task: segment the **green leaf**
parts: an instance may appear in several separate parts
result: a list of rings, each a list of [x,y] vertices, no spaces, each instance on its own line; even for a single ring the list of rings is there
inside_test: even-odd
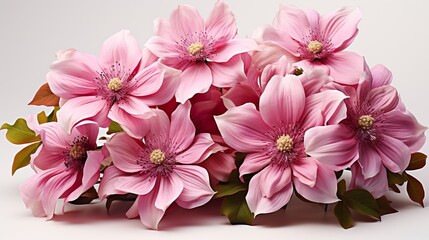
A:
[[[380,211],[376,201],[372,195],[367,190],[361,189],[351,189],[353,190],[346,191],[343,195],[343,200],[347,205],[349,207],[358,213],[364,215],[380,220],[381,214],[380,216]]]
[[[12,166],[12,175],[19,169],[29,165],[31,159],[30,155],[36,152],[36,151],[41,144],[41,142],[37,142],[27,146],[21,150],[15,155],[14,160]]]
[[[342,196],[346,191],[346,182],[343,178],[342,180],[338,182],[337,191],[337,196],[340,200]]]
[[[48,117],[48,122],[56,122],[57,120],[57,116],[56,116],[59,109],[61,109],[57,106],[56,105]]]
[[[123,131],[122,127],[116,122],[112,121],[108,128],[107,134],[109,134],[109,135],[114,133],[121,132]]]
[[[350,209],[346,206],[343,201],[341,201],[337,203],[334,209],[334,213],[337,219],[341,226],[345,229],[351,228],[354,224],[354,223]]]
[[[251,213],[245,199],[246,193],[244,190],[233,195],[227,196],[224,199],[221,206],[221,211],[223,215],[227,216],[231,224],[244,224],[251,225],[253,221],[254,217],[253,213]]]
[[[129,193],[123,195],[117,194],[108,196],[106,202],[106,208],[108,213],[109,213],[112,202],[115,201],[119,200],[120,201],[135,201],[137,197],[137,195]]]
[[[79,205],[90,204],[93,200],[98,198],[98,194],[95,188],[93,187],[90,188],[90,189],[85,192],[75,200],[70,202],[72,204]]]
[[[425,166],[427,157],[425,154],[418,152],[414,153],[411,156],[410,162],[406,170],[415,170],[423,168]]]
[[[214,196],[214,198],[219,198],[236,194],[237,192],[246,191],[246,187],[243,183],[235,182],[231,182],[233,183],[218,184],[215,188],[215,189],[217,192]]]
[[[391,201],[389,200],[384,196],[380,197],[381,198],[376,199],[377,204],[379,207],[381,216],[382,215],[384,215],[398,212],[397,210],[390,206]]]
[[[386,169],[387,170],[388,184],[397,184],[401,185],[407,181],[407,180],[406,176],[398,173],[393,173]]]
[[[36,135],[34,131],[28,128],[26,120],[22,118],[18,118],[13,125],[7,124],[9,123],[5,123],[1,126],[0,130],[7,129],[6,137],[11,143],[18,144],[23,144],[30,143],[38,141],[40,141],[40,137]]]
[[[419,204],[423,207],[424,207],[423,199],[424,199],[425,194],[423,186],[417,179],[412,176],[408,174],[406,174],[408,179],[407,188],[407,192],[411,200]]]
[[[48,118],[43,110],[42,112],[41,112],[37,115],[38,123],[41,124],[48,122]]]

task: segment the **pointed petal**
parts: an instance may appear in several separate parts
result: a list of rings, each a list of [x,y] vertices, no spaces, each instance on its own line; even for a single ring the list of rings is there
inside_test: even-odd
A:
[[[299,78],[293,75],[287,75],[286,77],[274,76],[267,85],[260,99],[260,113],[265,122],[271,126],[281,126],[295,123],[299,120],[303,113],[305,104],[305,93]]]
[[[159,178],[160,182],[158,194],[155,201],[155,207],[165,212],[168,207],[177,199],[182,192],[184,188],[184,185],[181,178],[174,172],[167,175],[169,176]]]
[[[128,93],[133,96],[146,96],[157,92],[160,88],[163,82],[163,69],[164,65],[159,62],[155,62],[145,68],[140,70],[134,78],[135,85],[133,85],[132,91]]]
[[[301,183],[306,185],[310,187],[314,187],[316,180],[318,168],[316,159],[310,157],[306,157],[304,158],[299,158],[294,161],[291,165],[292,171],[292,173],[294,177],[294,182],[298,182],[295,180],[297,180]]]
[[[139,158],[138,154],[141,148],[139,140],[129,137],[126,133],[122,132],[123,133],[118,133],[113,136],[110,141],[105,144],[109,152],[113,162],[116,167],[125,172],[130,173],[140,172],[142,168],[136,163]]]
[[[383,135],[383,138],[376,147],[376,149],[380,156],[383,163],[391,172],[396,173],[401,173],[405,170],[409,163],[411,155],[409,148],[402,142],[398,140],[387,135]]]
[[[266,166],[271,162],[271,156],[270,156],[264,152],[258,152],[256,153],[251,153],[247,154],[242,165],[241,165],[239,169],[240,177],[242,177],[247,174],[252,173],[258,172],[259,171]]]
[[[99,131],[99,127],[97,123],[90,121],[84,121],[80,123],[73,129],[72,128],[71,135],[73,137],[85,136],[88,138],[90,147],[89,149],[92,150],[97,148],[97,144],[96,143],[98,136]]]
[[[64,156],[63,154],[67,147],[69,147],[69,141],[71,141],[72,140],[70,135],[65,132],[57,122],[49,122],[51,123],[46,123],[41,125],[40,132],[41,139],[44,144],[43,147],[47,149],[51,154],[56,155],[60,157],[61,153]]]
[[[172,12],[170,16],[170,21],[171,27],[175,32],[177,37],[184,37],[188,34],[192,34],[195,32],[200,32],[204,31],[204,21],[197,9],[191,6],[187,5],[179,5],[177,9]]]
[[[259,112],[256,109],[254,105],[250,103],[247,103],[241,106],[232,108],[222,115],[214,117],[220,132],[227,144],[236,150],[242,152],[259,152],[265,146],[268,139],[264,132],[271,130],[262,119]]]
[[[118,103],[114,103],[114,107],[116,104],[124,113],[129,114],[135,117],[146,119],[147,119],[154,116],[155,115],[149,107],[141,98],[130,96],[125,100],[127,101],[122,101]]]
[[[368,191],[372,194],[375,199],[379,198],[385,195],[388,190],[388,180],[386,170],[384,166],[381,167],[376,175],[370,178],[365,178],[363,174],[362,175],[362,170],[358,164],[353,164],[351,168],[352,176],[350,184],[350,189],[364,189]]]
[[[224,42],[235,37],[237,33],[237,28],[234,14],[230,10],[228,6],[222,1],[217,1],[207,20],[205,25],[207,33],[215,39],[219,41]]]
[[[304,138],[304,144],[307,154],[323,163],[336,171],[342,170],[347,167],[359,158],[358,145],[355,136],[348,128],[342,125],[330,125],[326,126],[315,127],[306,131]]]
[[[33,155],[32,156],[36,155],[32,160],[32,165],[36,166],[38,169],[45,170],[53,168],[59,165],[64,164],[64,153],[62,152],[55,153],[50,150],[43,145],[40,148],[40,150],[37,155],[36,154],[37,152]],[[64,148],[63,151],[65,150]]]
[[[207,63],[210,69],[213,76],[213,85],[220,88],[227,87],[233,87],[238,83],[244,81],[246,78],[244,71],[244,66],[240,56],[236,55],[228,61],[224,63],[217,63],[213,62]]]
[[[151,229],[158,229],[158,225],[165,213],[166,212],[160,209],[155,206],[155,202],[157,198],[158,192],[155,187],[154,191],[152,191],[145,195],[141,195],[136,199],[137,203],[138,210],[140,217],[141,222],[147,227]],[[129,213],[126,214],[129,216]]]
[[[231,154],[220,152],[213,154],[206,160],[200,164],[200,165],[208,171],[210,176],[211,177],[219,181],[226,182],[228,179],[232,171],[236,168],[234,156]]]
[[[116,178],[114,184],[113,184],[115,189],[121,191],[121,192],[132,193],[138,195],[144,195],[149,193],[154,187],[157,180],[157,179],[153,177],[148,174],[131,174],[133,175],[120,176]]]
[[[379,64],[377,64],[371,68],[371,72],[373,80],[372,83],[372,88],[375,88],[380,87],[386,85],[390,85],[393,77],[392,72],[383,65]]]
[[[119,107],[118,104],[114,104],[111,108],[108,117],[112,120],[120,124],[120,125],[124,130],[127,133],[131,136],[137,138],[141,138],[145,136],[148,132],[150,129],[150,123],[148,119],[140,118],[137,117],[130,114],[125,110]]]
[[[187,165],[177,165],[175,169],[176,174],[181,178],[184,187],[182,192],[176,201],[179,206],[189,209],[201,206],[208,202],[211,199],[215,192],[211,189],[209,181],[209,176],[206,170],[201,167],[197,166]]]
[[[348,85],[352,85],[357,84],[360,77],[364,69],[364,62],[363,57],[355,53],[343,51],[344,52],[338,52],[330,54],[324,61],[324,64],[329,67],[330,74],[334,79],[335,82],[342,84]]]
[[[362,174],[364,175],[365,179],[374,177],[380,170],[382,163],[381,158],[377,151],[371,146],[367,146],[366,144],[360,144],[359,149],[359,155],[358,162],[362,169]]]
[[[115,166],[111,166],[107,168],[106,168],[103,174],[100,185],[99,184],[98,194],[101,200],[104,200],[108,196],[116,194],[126,194],[127,192],[122,191],[116,188],[116,183],[117,179],[124,176],[128,176],[129,174],[122,171],[116,167]]]
[[[212,56],[209,57],[210,60],[214,62],[222,63],[229,62],[233,56],[238,57],[237,55],[257,49],[257,45],[255,41],[251,39],[232,39],[215,49],[215,51]]]
[[[368,96],[367,97],[367,101],[371,104],[371,108],[375,109],[378,111],[383,112],[387,112],[391,111],[396,108],[399,102],[399,97],[397,92],[395,88],[389,85],[385,85],[371,90]]]
[[[195,164],[200,162],[201,158],[206,151],[215,144],[212,139],[209,133],[201,133],[196,136],[191,146],[184,151],[180,153],[176,156],[176,161],[183,164]],[[204,160],[206,159],[201,159]]]
[[[292,173],[290,168],[286,168],[275,165],[269,165],[258,173],[259,177],[260,186],[260,190],[263,196],[267,198],[271,198],[272,196],[280,191],[290,184],[291,178]]]
[[[282,4],[280,7],[279,11],[276,16],[273,22],[273,26],[277,29],[281,29],[295,41],[300,41],[306,35],[307,35],[310,29],[310,23],[306,13],[302,10],[291,5]]]
[[[172,114],[171,119],[171,125],[169,133],[169,136],[172,142],[176,147],[176,152],[178,153],[183,151],[188,148],[191,144],[195,136],[195,127],[192,122],[190,118],[190,113],[191,105],[189,101],[186,101],[185,104],[180,104]]]
[[[178,102],[183,103],[187,100],[191,98],[198,93],[204,93],[208,91],[213,81],[212,73],[209,67],[204,63],[197,63],[190,66],[182,72],[180,78],[180,82],[175,96]]]
[[[251,86],[242,84],[237,84],[228,90],[228,92],[222,96],[221,97],[225,106],[225,107],[229,109],[233,107],[242,105],[246,103],[253,103],[256,107],[259,103],[259,97],[255,91]]]
[[[99,65],[104,69],[111,69],[112,66],[122,68],[128,69],[132,72],[138,65],[141,59],[141,50],[137,41],[132,35],[130,31],[126,30],[122,30],[107,39],[103,44],[100,51],[99,60]]]
[[[174,62],[178,62],[177,58],[178,59],[180,51],[177,46],[177,44],[173,41],[175,40],[171,40],[158,36],[153,36],[146,42],[145,47],[146,47],[157,56],[161,58],[167,58],[173,60]]]
[[[87,154],[87,159],[84,165],[83,171],[82,182],[82,192],[86,191],[96,184],[99,179],[100,175],[100,169],[102,161],[106,158],[106,157],[101,150],[99,151],[88,151]]]
[[[297,192],[301,195],[308,200],[319,203],[330,204],[328,203],[333,203],[339,201],[336,195],[337,189],[337,180],[334,171],[317,161],[317,177],[314,186],[309,186],[303,182],[294,180],[294,184]]]

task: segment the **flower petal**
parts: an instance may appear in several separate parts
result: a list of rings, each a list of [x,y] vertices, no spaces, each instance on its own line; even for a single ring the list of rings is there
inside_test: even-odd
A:
[[[396,108],[399,102],[399,97],[397,92],[395,88],[389,85],[385,85],[371,90],[368,96],[367,97],[367,101],[371,104],[371,108],[378,110],[376,111],[384,112],[388,112]]]
[[[364,189],[368,191],[372,194],[375,199],[379,198],[385,195],[388,190],[388,182],[387,173],[385,167],[382,165],[377,174],[369,178],[365,178],[363,174],[362,175],[362,170],[358,164],[353,164],[351,167],[352,176],[350,184],[350,189]]]
[[[180,82],[175,96],[178,102],[183,103],[187,100],[191,98],[198,93],[204,93],[208,91],[213,81],[212,73],[209,67],[204,63],[198,63],[191,65],[183,71],[180,77]]]
[[[360,144],[359,147],[359,155],[358,162],[362,169],[362,174],[364,175],[365,179],[374,177],[380,170],[382,163],[381,158],[377,151],[371,146],[367,146],[366,144]]]
[[[378,65],[373,66],[370,71],[371,71],[373,81],[372,82],[372,88],[375,88],[386,85],[390,85],[393,77],[392,72],[383,65],[380,64],[376,64]]]
[[[307,154],[333,169],[333,170],[338,171],[350,166],[350,165],[359,158],[358,145],[355,136],[348,128],[342,125],[331,125],[327,126],[321,126],[312,128],[306,131],[304,138],[304,145]]]
[[[118,133],[113,136],[110,141],[105,144],[109,152],[113,162],[116,167],[125,172],[130,173],[140,172],[142,170],[141,166],[137,164],[138,156],[139,152],[141,148],[140,141],[132,138],[125,133],[123,131],[122,133]]]
[[[65,132],[57,122],[51,122],[40,125],[40,133],[41,139],[43,143],[43,147],[47,149],[50,153],[54,155],[58,155],[59,158],[63,154],[66,148],[69,147],[69,142],[73,140],[71,136]]]
[[[133,175],[118,176],[114,181],[113,185],[115,189],[121,191],[121,192],[132,193],[138,195],[144,195],[149,193],[154,187],[157,180],[158,179],[154,178],[148,174],[131,174]]]
[[[141,222],[147,227],[151,229],[158,229],[158,225],[165,213],[165,211],[156,207],[155,202],[157,198],[158,192],[159,192],[157,188],[155,187],[156,190],[152,191],[145,195],[141,195],[137,197],[136,202],[137,200],[137,206]],[[129,212],[127,212],[127,216],[131,217]]]
[[[99,179],[100,175],[100,169],[102,161],[107,157],[102,153],[104,152],[100,150],[98,151],[88,151],[87,154],[87,158],[84,165],[82,179],[82,192],[86,191],[96,184]]]
[[[184,188],[184,185],[181,178],[174,172],[173,172],[168,175],[169,176],[159,178],[160,183],[159,188],[158,194],[155,201],[155,207],[165,212],[168,207],[179,197],[182,192]]]
[[[401,173],[405,170],[409,163],[411,155],[409,148],[402,142],[398,140],[387,135],[383,135],[382,139],[376,147],[376,149],[380,156],[383,163],[391,172],[396,173]]]
[[[209,133],[202,133],[195,136],[195,137],[193,142],[191,146],[184,151],[180,153],[176,156],[176,161],[183,164],[195,164],[206,159],[201,159],[201,158],[206,151],[215,144],[212,139]]]
[[[316,159],[310,157],[306,157],[304,158],[299,158],[297,159],[290,165],[292,169],[292,173],[294,177],[294,182],[298,182],[295,180],[297,180],[301,183],[306,185],[310,187],[314,187],[316,180],[318,168]]]
[[[114,104],[111,108],[108,117],[112,120],[120,124],[120,125],[124,130],[126,132],[131,136],[136,138],[140,138],[146,135],[150,129],[150,121],[147,119],[141,118],[135,117],[137,116],[132,115],[127,111],[118,106],[118,104]]]
[[[33,165],[39,169],[44,170],[50,169],[62,164],[64,164],[64,154],[63,152],[59,152],[55,153],[53,152],[49,149],[43,145],[40,147],[40,151],[36,152],[33,156],[32,161],[32,165]]]
[[[247,154],[242,165],[241,165],[239,169],[240,177],[241,178],[245,175],[251,173],[255,173],[259,171],[266,166],[271,162],[271,156],[270,156],[264,152],[257,152],[255,153],[251,153]]]
[[[226,108],[228,108],[228,109],[233,107],[242,105],[246,103],[252,103],[256,106],[260,105],[259,104],[259,97],[255,91],[251,86],[243,84],[236,84],[236,85],[229,89],[227,93],[222,96],[221,97]]]
[[[302,10],[291,5],[282,4],[273,22],[273,26],[277,29],[282,30],[288,34],[284,37],[290,36],[293,40],[297,41],[301,41],[303,37],[307,35],[310,29],[310,23],[306,13]],[[292,50],[291,48],[287,50]],[[290,51],[293,52],[295,51]]]
[[[263,196],[267,198],[271,198],[272,196],[280,191],[291,182],[291,169],[282,167],[275,165],[269,165],[258,173],[259,177],[260,186],[260,190]]]
[[[220,88],[227,87],[233,87],[238,83],[244,81],[246,78],[244,71],[244,67],[243,62],[240,56],[236,55],[224,63],[217,63],[213,62],[207,63],[212,73],[213,77],[213,85]]]
[[[201,167],[197,166],[187,165],[177,165],[175,169],[175,173],[181,178],[184,187],[182,192],[176,201],[177,204],[182,207],[188,209],[198,207],[203,205],[211,199],[215,192],[211,189],[209,181],[209,176],[206,170]]]
[[[255,41],[251,39],[232,39],[215,49],[215,52],[209,58],[210,61],[221,63],[229,62],[233,57],[240,57],[236,55],[254,50],[258,47]]]
[[[298,122],[303,113],[305,104],[305,92],[299,78],[293,75],[288,75],[285,77],[275,76],[270,80],[260,98],[260,113],[265,122],[271,126],[279,126],[291,124]]]
[[[364,69],[364,61],[363,57],[355,53],[343,51],[344,52],[338,52],[330,54],[324,61],[323,63],[329,67],[329,74],[333,77],[335,82],[342,84],[349,85],[353,85],[357,84],[362,73]]]
[[[136,68],[139,63],[141,59],[141,50],[137,41],[131,34],[131,32],[127,30],[122,30],[107,39],[103,44],[100,51],[99,58],[99,65],[104,69],[111,69],[113,65],[118,70],[122,70],[123,68],[132,72]]]
[[[203,162],[200,165],[208,171],[210,176],[211,177],[219,181],[226,182],[228,179],[232,171],[236,168],[234,156],[232,154],[220,152],[218,152],[213,154],[207,159]]]
[[[190,114],[191,104],[188,100],[184,104],[180,104],[172,114],[171,119],[171,126],[169,132],[169,136],[172,142],[176,147],[176,152],[179,153],[183,151],[188,148],[191,144],[195,136],[195,127],[192,122],[190,118]]]
[[[270,129],[262,119],[261,115],[256,109],[254,105],[250,103],[246,103],[246,104],[236,107],[230,109],[222,115],[214,117],[220,132],[226,143],[237,151],[244,152],[259,152],[266,144],[267,136],[263,133],[270,130]]]
[[[171,13],[170,18],[171,29],[175,32],[177,37],[183,37],[185,38],[187,34],[192,34],[195,32],[200,32],[204,31],[204,21],[197,9],[191,6],[187,5],[179,5],[178,8]]]
[[[216,1],[215,5],[208,18],[205,23],[206,31],[208,34],[218,41],[223,42],[227,41],[235,37],[237,33],[237,28],[234,14],[231,11],[227,5],[222,1]]]
[[[111,166],[106,168],[103,174],[100,185],[99,184],[98,194],[101,200],[104,200],[108,196],[116,194],[126,194],[127,192],[122,191],[116,188],[116,183],[117,179],[124,176],[128,176],[129,174],[122,171],[116,167],[115,166]]]
[[[153,36],[146,42],[145,47],[146,47],[157,56],[161,58],[163,58],[174,59],[176,63],[178,61],[177,60],[180,55],[179,56],[180,51],[177,47],[177,45],[174,40],[165,39],[165,38],[158,36]]]

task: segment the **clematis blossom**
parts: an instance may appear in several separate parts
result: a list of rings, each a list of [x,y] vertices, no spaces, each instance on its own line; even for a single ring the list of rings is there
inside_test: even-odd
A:
[[[155,23],[155,36],[151,37],[145,46],[149,48],[154,54],[161,58],[163,63],[169,66],[183,71],[180,76],[181,80],[175,96],[178,102],[184,103],[188,99],[198,93],[204,93],[208,91],[211,85],[218,87],[231,87],[245,78],[244,67],[240,54],[254,49],[257,45],[252,39],[240,39],[236,38],[237,32],[237,28],[234,15],[223,1],[219,0],[216,3],[209,17],[205,22],[196,8],[186,5],[182,5],[172,12],[169,20],[157,19]]]
[[[247,103],[237,107],[230,108],[225,114],[215,117],[218,126],[222,136],[227,144],[237,151],[247,153],[243,163],[239,169],[240,176],[252,173],[257,173],[251,178],[246,199],[250,209],[255,215],[277,211],[288,203],[294,189],[305,198],[312,201],[322,203],[331,203],[337,201],[336,192],[337,181],[333,170],[314,157],[308,157],[304,148],[304,133],[313,127],[338,122],[346,116],[343,100],[347,97],[338,90],[328,90],[306,96],[303,85],[297,76],[289,75],[283,77],[276,75],[268,82],[263,93],[261,94],[258,111],[253,103]],[[343,160],[337,159],[337,165],[344,165]]]
[[[127,213],[127,217],[132,218],[139,216],[142,223],[149,228],[156,229],[167,208],[174,202],[184,208],[192,208],[200,206],[208,202],[215,193],[210,186],[208,173],[205,169],[197,165],[219,149],[208,133],[201,133],[195,136],[195,128],[190,119],[191,104],[187,101],[184,105],[180,104],[173,113],[170,120],[163,110],[154,110],[156,115],[150,119],[151,127],[143,141],[132,138],[123,132],[115,135],[106,145],[114,165],[106,169],[100,185],[99,193],[102,199],[112,194],[120,194],[131,193],[139,195]]]
[[[67,131],[80,122],[87,120],[95,121],[102,127],[107,127],[112,119],[117,122],[126,130],[133,127],[139,119],[147,119],[153,115],[149,107],[159,105],[167,102],[173,97],[177,87],[176,77],[178,77],[179,72],[160,63],[149,50],[141,50],[137,42],[129,31],[123,30],[113,35],[104,42],[98,59],[94,56],[71,49],[58,54],[59,59],[52,64],[51,70],[47,75],[47,81],[53,93],[62,99],[62,105],[57,117],[63,119],[64,127]],[[144,135],[148,130],[148,124],[144,124],[138,128],[128,130],[140,136]]]
[[[412,152],[418,151],[423,145],[425,141],[424,133],[427,128],[419,124],[415,117],[400,104],[400,99],[395,88],[389,85],[392,75],[385,67],[378,65],[370,70],[366,66],[366,73],[356,88],[346,87],[342,90],[351,98],[345,100],[348,111],[347,117],[338,125],[322,126],[311,129],[306,133],[305,147],[308,154],[328,163],[342,159],[352,163],[352,175],[351,188],[361,187],[367,189],[377,198],[383,196],[388,189],[386,169],[394,173],[402,173],[408,165]]]
[[[20,189],[23,200],[27,208],[31,209],[33,216],[52,218],[54,214],[56,204],[59,199],[64,199],[64,203],[72,201],[76,199],[83,193],[92,187],[99,180],[99,170],[104,157],[103,151],[95,151],[97,147],[96,142],[99,128],[97,124],[92,122],[87,122],[79,124],[68,133],[63,130],[58,122],[49,122],[33,128],[37,134],[40,134],[43,145],[32,155],[31,166],[38,172],[22,184]]]
[[[361,13],[358,9],[350,8],[342,8],[334,12],[321,16],[315,10],[302,10],[290,5],[282,5],[271,26],[264,28],[259,34],[261,39],[268,44],[274,44],[288,51],[289,60],[292,55],[298,65],[311,67],[322,68],[328,71],[335,81],[341,84],[352,85],[357,84],[361,73],[364,67],[364,59],[356,53],[344,51],[343,50],[349,46],[358,33],[357,25],[361,19]],[[273,51],[278,51],[274,47]]]

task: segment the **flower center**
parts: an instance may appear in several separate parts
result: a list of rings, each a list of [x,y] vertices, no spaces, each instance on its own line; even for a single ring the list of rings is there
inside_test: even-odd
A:
[[[288,152],[292,150],[294,144],[292,138],[288,135],[282,135],[276,140],[276,144],[277,148],[280,152]]]
[[[374,122],[374,118],[370,115],[363,115],[359,117],[358,124],[361,128],[367,130],[372,128]]]
[[[108,89],[114,92],[116,92],[122,89],[122,82],[120,78],[115,77],[115,78],[110,79],[109,83],[108,84]]]
[[[150,155],[150,161],[155,164],[158,165],[159,165],[164,161],[166,157],[164,153],[159,149],[155,149],[155,151],[154,149]]]
[[[320,42],[316,40],[315,40],[308,42],[307,50],[311,53],[315,54],[320,53],[323,47],[323,44]]]
[[[86,157],[86,146],[81,142],[76,142],[71,148],[69,154],[73,159],[81,159],[85,157]]]
[[[204,47],[204,45],[200,42],[195,42],[191,44],[190,44],[187,49],[187,50],[190,54],[194,56],[200,52]]]

